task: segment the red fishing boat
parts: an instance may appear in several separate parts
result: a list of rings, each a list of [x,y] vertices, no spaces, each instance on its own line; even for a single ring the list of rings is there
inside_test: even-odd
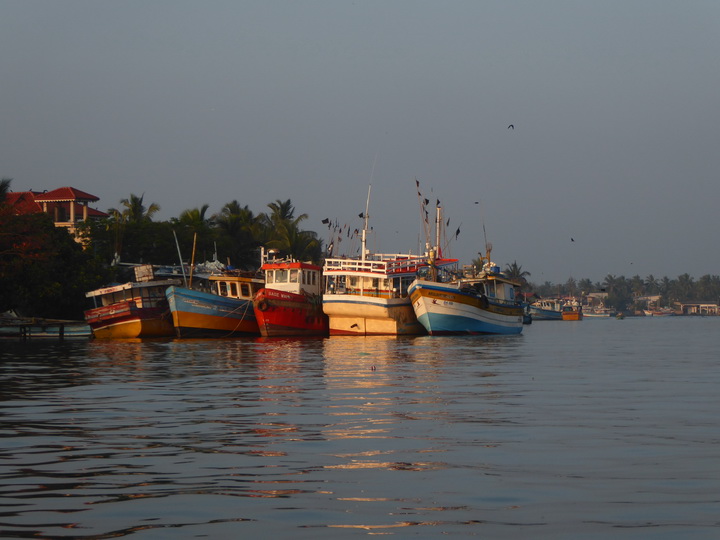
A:
[[[260,332],[263,337],[295,336],[323,336],[329,333],[328,317],[322,311],[322,288],[321,267],[307,262],[302,262],[291,259],[274,259],[275,252],[272,250],[266,254],[263,250],[261,270],[265,277],[265,288],[259,290],[254,297],[253,305]]]

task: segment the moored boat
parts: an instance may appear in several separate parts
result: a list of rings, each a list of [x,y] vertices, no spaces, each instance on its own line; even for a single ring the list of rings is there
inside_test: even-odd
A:
[[[101,339],[163,337],[175,335],[169,314],[165,290],[168,286],[177,285],[181,281],[174,279],[154,280],[152,265],[143,265],[135,268],[136,281],[106,287],[87,292],[86,297],[94,299],[95,307],[84,312],[85,320],[92,330],[94,337]]]
[[[532,316],[533,320],[562,320],[562,302],[558,299],[541,299],[528,305],[528,313]]]
[[[369,254],[359,259],[333,258],[326,259],[323,269],[325,288],[323,296],[323,310],[329,318],[330,335],[416,335],[425,333],[423,326],[417,321],[408,293],[409,286],[415,278],[417,271],[427,265],[426,259],[420,256],[404,254]]]
[[[562,310],[562,321],[578,321],[583,319],[583,313],[582,306],[576,301],[573,301],[564,303]]]
[[[446,281],[435,279],[424,279],[419,277],[410,285],[410,294],[413,307],[418,320],[425,328],[430,335],[485,334],[518,334],[522,332],[524,309],[516,297],[515,290],[520,284],[507,277],[498,266],[491,262],[488,251],[487,260],[480,271],[470,268],[465,269],[462,276]]]
[[[610,308],[601,305],[593,307],[587,306],[583,306],[582,310],[583,318],[587,317],[592,318],[607,318],[614,317],[617,313],[616,311]]]
[[[322,267],[313,264],[289,259],[267,258],[263,250],[261,271],[265,279],[265,286],[258,291],[253,300],[254,311],[260,334],[264,337],[295,336],[323,336],[329,333],[328,317],[323,313],[322,298]]]
[[[85,321],[53,319],[30,317],[22,317],[13,312],[0,313],[0,337],[7,338],[33,339],[37,338],[62,340],[75,338],[80,339],[86,339],[92,337],[92,329]]]
[[[326,258],[323,267],[324,284],[323,301],[323,311],[329,318],[329,335],[418,335],[426,333],[424,327],[418,322],[411,304],[408,289],[420,268],[427,266],[427,257],[410,254],[392,254],[370,253],[367,246],[369,191],[365,214],[360,214],[364,219],[361,239],[360,256],[355,258]],[[454,264],[456,260],[442,260],[437,264]]]
[[[185,287],[171,286],[165,291],[176,336],[185,338],[206,337],[235,337],[259,335],[259,330],[253,307],[253,299],[258,290],[263,287],[263,280],[257,277],[255,273],[230,270],[217,274],[213,274],[208,277],[209,291]]]

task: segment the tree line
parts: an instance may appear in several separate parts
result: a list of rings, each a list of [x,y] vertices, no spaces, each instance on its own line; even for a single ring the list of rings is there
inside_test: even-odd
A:
[[[656,303],[657,307],[672,307],[674,303],[705,302],[720,302],[720,276],[707,274],[696,280],[686,272],[676,278],[663,277],[658,279],[652,274],[645,277],[635,275],[630,278],[609,274],[600,282],[594,282],[588,278],[577,280],[571,277],[565,283],[557,284],[546,281],[541,284],[535,284],[527,279],[532,275],[515,262],[507,266],[505,270],[512,278],[522,283],[521,291],[549,298],[570,296],[579,298],[592,293],[607,293],[604,304],[608,307],[621,311],[629,310],[634,311],[647,307],[647,297],[660,297]]]

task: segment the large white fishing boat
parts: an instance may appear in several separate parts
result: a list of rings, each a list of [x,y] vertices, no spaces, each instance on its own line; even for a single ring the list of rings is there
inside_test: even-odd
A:
[[[370,253],[367,247],[369,191],[365,214],[360,214],[364,219],[361,240],[361,252],[358,258],[326,258],[323,267],[324,284],[323,311],[329,318],[329,335],[412,335],[425,334],[425,329],[417,320],[410,301],[408,289],[419,269],[428,266],[427,257],[413,254],[390,254]],[[437,264],[452,264],[457,261],[444,259]]]

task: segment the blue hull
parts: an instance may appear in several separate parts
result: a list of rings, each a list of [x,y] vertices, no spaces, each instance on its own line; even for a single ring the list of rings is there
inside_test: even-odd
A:
[[[515,335],[522,333],[522,326],[516,327],[494,324],[467,317],[432,314],[422,314],[418,319],[421,324],[428,330],[431,335],[486,334],[496,334]]]
[[[180,337],[229,337],[247,335],[259,335],[259,329],[251,300],[226,297],[185,288],[172,286],[167,289],[166,294],[170,308],[176,333]]]

